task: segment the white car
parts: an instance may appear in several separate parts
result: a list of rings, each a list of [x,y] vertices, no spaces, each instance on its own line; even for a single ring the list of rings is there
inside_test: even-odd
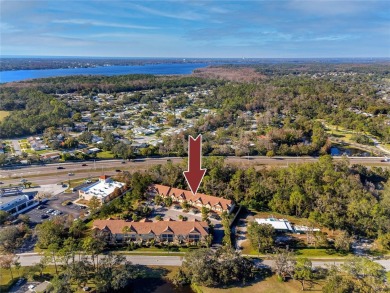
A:
[[[35,288],[36,286],[32,284],[33,285],[29,285],[28,288],[29,289],[31,290]]]

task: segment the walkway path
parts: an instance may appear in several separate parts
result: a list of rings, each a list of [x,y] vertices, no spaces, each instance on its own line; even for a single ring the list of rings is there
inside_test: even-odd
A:
[[[14,151],[14,154],[18,156],[22,154],[22,153],[18,140],[11,140]]]

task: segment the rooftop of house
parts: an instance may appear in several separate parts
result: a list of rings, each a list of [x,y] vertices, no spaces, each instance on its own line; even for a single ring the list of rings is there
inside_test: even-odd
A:
[[[146,234],[155,233],[153,234],[158,235],[170,232],[177,235],[187,235],[191,233],[198,233],[204,236],[208,235],[208,226],[207,222],[191,221],[174,221],[170,220],[166,221],[160,221],[154,222],[148,221],[132,222],[128,222],[124,220],[94,220],[92,229],[109,230],[113,234],[124,234],[124,228],[127,227],[127,233]]]
[[[151,190],[157,191],[160,194],[166,196],[174,196],[177,198],[181,197],[181,198],[190,202],[190,201],[194,203],[200,201],[204,205],[208,204],[211,206],[215,206],[219,204],[224,210],[229,209],[232,205],[234,201],[226,199],[219,197],[213,196],[200,193],[193,195],[191,191],[184,190],[167,186],[156,184],[150,186]]]

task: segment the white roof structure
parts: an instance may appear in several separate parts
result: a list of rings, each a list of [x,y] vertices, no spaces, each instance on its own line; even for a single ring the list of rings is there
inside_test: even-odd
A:
[[[296,232],[307,232],[309,231],[318,232],[321,230],[318,228],[310,228],[307,226],[305,226],[295,225],[294,228]]]
[[[116,188],[120,188],[124,186],[124,183],[120,182],[114,181],[110,178],[105,177],[107,176],[104,176],[100,177],[99,181],[94,184],[84,188],[80,189],[84,194],[88,195],[95,196],[99,199],[103,199],[112,193],[113,193]]]
[[[265,218],[256,218],[255,221],[260,224],[268,224],[272,225],[275,230],[280,231],[288,232],[292,232],[294,231],[291,225],[287,219]]]

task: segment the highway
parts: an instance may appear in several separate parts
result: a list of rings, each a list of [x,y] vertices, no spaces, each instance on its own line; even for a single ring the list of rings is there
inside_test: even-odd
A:
[[[149,266],[153,265],[170,266],[179,266],[182,264],[183,258],[182,256],[161,256],[139,255],[126,255],[126,259],[134,264],[145,265]],[[31,266],[39,262],[42,256],[36,253],[24,253],[22,254],[18,254],[21,266]],[[326,267],[333,264],[338,265],[342,264],[344,261],[324,260],[312,260],[312,265],[315,267]],[[385,267],[386,271],[390,271],[390,260],[377,260],[375,261]],[[264,261],[254,262],[259,265],[264,265],[272,267],[274,266],[274,260],[262,260]]]
[[[130,172],[147,169],[154,165],[163,164],[170,160],[174,163],[182,162],[184,158],[178,157],[164,157],[162,158],[153,158],[137,159],[131,162],[127,160],[125,164],[121,164],[122,160],[110,160],[78,162],[74,163],[75,162],[42,165],[38,166],[34,165],[0,169],[0,181],[6,184],[18,184],[23,177],[36,184],[52,184],[73,179],[98,176],[103,174],[112,175],[116,173],[115,169],[130,171]],[[226,157],[226,163],[237,164],[245,167],[252,166],[259,168],[266,166],[287,166],[290,164],[297,164],[301,163],[314,162],[319,159],[315,157],[279,157],[252,156],[248,157]],[[382,157],[349,157],[350,164],[357,164],[383,166],[390,166],[390,162],[381,162]],[[75,173],[69,177],[68,173]],[[336,161],[341,158],[335,157]],[[60,167],[65,169],[56,169]],[[81,166],[85,164],[88,166]]]

